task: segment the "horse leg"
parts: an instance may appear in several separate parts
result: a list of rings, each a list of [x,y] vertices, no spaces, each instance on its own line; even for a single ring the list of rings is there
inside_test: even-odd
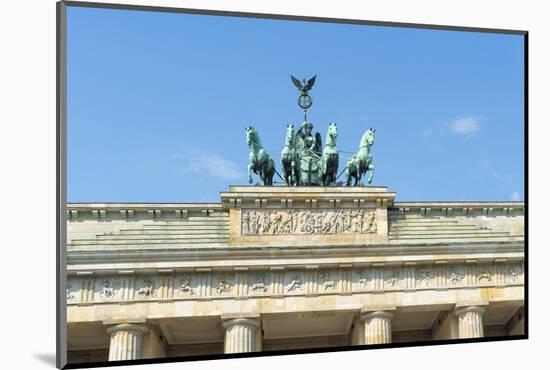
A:
[[[359,168],[356,174],[355,179],[355,186],[362,186],[361,182],[362,174],[361,169]]]
[[[368,179],[368,180],[369,185],[372,181],[374,173],[374,169],[375,169],[373,165],[371,164],[369,164],[368,169],[369,170],[371,171],[370,175]]]
[[[296,178],[295,174],[296,170],[296,164],[294,160],[291,160],[290,177],[290,183],[287,185],[296,185]]]
[[[275,168],[273,167],[268,171],[266,179],[267,185],[272,186],[273,184],[273,177],[275,172]]]
[[[252,176],[252,163],[249,163],[248,168],[248,180],[249,184],[252,184],[253,181]]]

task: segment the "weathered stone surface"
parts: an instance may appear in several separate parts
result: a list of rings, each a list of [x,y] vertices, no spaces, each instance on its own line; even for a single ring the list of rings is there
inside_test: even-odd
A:
[[[185,354],[202,354],[397,342],[421,340],[462,338],[523,333],[524,265],[523,204],[518,202],[434,202],[394,203],[395,194],[382,187],[256,187],[238,186],[221,193],[221,204],[72,204],[68,206],[68,272],[67,297],[70,359],[119,359]],[[149,331],[140,336],[139,330],[126,335],[129,342],[110,335],[107,328],[125,324],[145,326]],[[289,214],[295,219],[288,228]],[[109,342],[115,355],[109,356]]]

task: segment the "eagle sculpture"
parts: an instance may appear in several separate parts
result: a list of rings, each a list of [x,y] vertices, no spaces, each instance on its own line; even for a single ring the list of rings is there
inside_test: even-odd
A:
[[[315,82],[316,75],[314,76],[306,82],[306,79],[303,79],[302,82],[293,76],[291,74],[291,79],[293,83],[298,89],[302,95],[308,95],[308,91],[311,90]]]

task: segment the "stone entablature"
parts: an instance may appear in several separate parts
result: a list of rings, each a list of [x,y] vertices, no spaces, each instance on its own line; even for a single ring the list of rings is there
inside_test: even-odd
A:
[[[116,274],[103,273],[77,272],[69,276],[67,284],[67,304],[92,304],[141,302],[175,300],[203,300],[257,298],[273,298],[309,295],[313,296],[376,293],[406,291],[523,286],[523,260],[512,261],[498,260],[491,263],[470,260],[463,263],[451,263],[440,261],[430,264],[405,263],[399,266],[378,263],[365,266],[343,265],[337,268],[327,268],[317,265],[310,265],[303,268],[275,266],[262,270],[244,267],[227,270],[204,268],[181,272],[170,270],[158,270],[154,273],[146,273],[138,271],[120,271]]]
[[[87,352],[91,348],[109,348],[109,360],[162,357],[169,353],[179,354],[182,347],[221,344],[211,353],[260,351],[264,348],[283,348],[286,339],[302,342],[313,336],[328,338],[340,337],[339,345],[389,343],[395,341],[465,338],[523,333],[524,275],[524,205],[520,202],[394,202],[395,194],[382,187],[338,188],[237,186],[221,194],[221,203],[195,204],[103,204],[69,204],[67,208],[68,231],[67,260],[67,309],[68,327],[74,334],[71,350]],[[159,337],[158,332],[164,336],[162,343],[151,344],[151,340]],[[129,337],[136,345],[126,346]]]

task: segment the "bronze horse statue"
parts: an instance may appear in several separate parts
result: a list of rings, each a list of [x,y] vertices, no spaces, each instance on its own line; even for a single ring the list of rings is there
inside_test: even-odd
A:
[[[338,151],[336,147],[337,131],[336,123],[330,123],[327,133],[325,146],[324,146],[321,159],[321,185],[328,186],[334,184],[336,180],[339,163],[339,155]]]
[[[300,184],[300,162],[298,153],[295,147],[294,132],[294,124],[288,124],[286,130],[285,145],[281,153],[281,160],[282,176],[287,185],[291,185],[295,186]]]
[[[261,180],[263,185],[273,185],[273,178],[275,171],[274,161],[263,148],[258,132],[252,127],[247,127],[246,129],[247,143],[251,150],[249,154],[248,175],[249,184],[253,182],[252,176],[252,172],[258,174]]]
[[[360,141],[360,145],[359,151],[348,160],[347,165],[347,186],[351,186],[352,176],[355,180],[354,186],[361,186],[361,178],[367,171],[371,171],[368,181],[369,185],[372,181],[375,169],[372,163],[372,156],[370,152],[370,147],[374,144],[375,129],[369,128],[363,135]]]

